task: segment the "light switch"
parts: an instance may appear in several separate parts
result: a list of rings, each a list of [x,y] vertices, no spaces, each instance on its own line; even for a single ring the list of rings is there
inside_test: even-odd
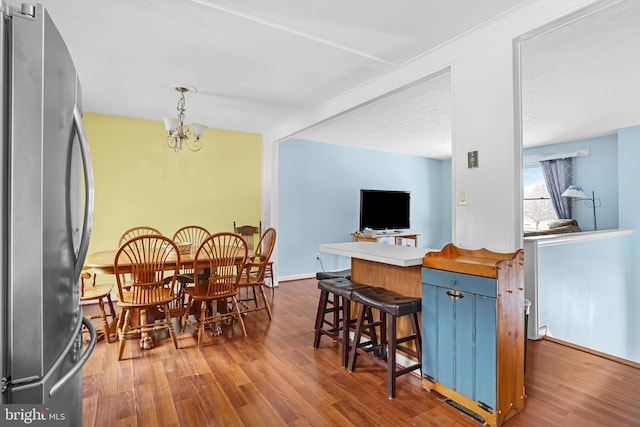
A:
[[[458,198],[457,205],[460,206],[468,206],[469,203],[468,192],[466,189],[460,189],[458,192]]]

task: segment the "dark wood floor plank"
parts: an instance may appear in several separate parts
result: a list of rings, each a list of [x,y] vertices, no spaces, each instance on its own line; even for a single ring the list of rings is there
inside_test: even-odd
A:
[[[251,313],[245,320],[249,337],[243,337],[238,326],[225,327],[220,337],[205,333],[203,348],[199,350],[192,330],[178,335],[179,349],[175,349],[170,339],[157,340],[155,348],[143,352],[134,340],[127,343],[123,361],[117,361],[117,344],[100,341],[83,370],[83,422],[84,426],[234,426],[431,426],[478,427],[480,423],[444,402],[442,396],[422,390],[420,378],[412,374],[397,378],[397,397],[391,400],[386,397],[386,373],[382,368],[366,360],[359,360],[357,369],[352,374],[340,366],[339,346],[323,336],[319,349],[313,349],[313,326],[319,293],[314,279],[283,282],[276,291],[272,322],[263,312]],[[528,342],[525,410],[508,421],[506,425],[515,427],[544,426],[639,426],[640,416],[640,369],[546,340]]]

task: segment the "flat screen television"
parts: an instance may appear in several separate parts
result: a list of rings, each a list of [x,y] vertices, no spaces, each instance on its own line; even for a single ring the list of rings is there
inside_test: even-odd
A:
[[[377,230],[405,230],[410,228],[410,192],[406,191],[397,191],[379,190],[361,189],[360,194],[360,230],[368,229]]]

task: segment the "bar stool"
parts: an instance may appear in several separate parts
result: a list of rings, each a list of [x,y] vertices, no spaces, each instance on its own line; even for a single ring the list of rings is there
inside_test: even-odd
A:
[[[319,326],[330,325],[338,325],[338,319],[339,311],[341,308],[331,292],[327,295],[327,299],[324,303],[325,309],[322,317],[320,318],[320,310],[319,310],[313,325],[318,325],[319,319],[323,319],[322,320]],[[351,278],[351,269],[343,269],[345,270],[332,271],[324,272],[326,271],[316,272],[316,278],[318,281],[326,279],[342,278],[347,279]],[[332,322],[326,321],[324,314],[333,312],[333,318]],[[331,305],[331,308],[327,308],[326,305]],[[318,330],[317,326],[314,329]],[[321,300],[323,295],[321,294]],[[313,347],[317,348],[317,345]]]
[[[351,349],[347,368],[351,372],[355,370],[357,357],[361,355],[387,369],[387,394],[390,399],[395,397],[395,381],[397,377],[422,367],[422,343],[418,320],[418,314],[421,310],[421,298],[405,296],[383,288],[373,287],[353,291],[352,300],[361,304],[359,310],[355,329],[354,344]],[[397,337],[396,324],[397,318],[411,315],[412,334],[402,337]],[[363,329],[379,326],[380,330],[380,344],[365,342],[360,342]],[[416,358],[418,362],[409,366],[399,369],[396,365],[396,351]],[[367,309],[374,309],[380,312],[380,321],[367,321]],[[415,351],[403,344],[410,341],[415,341]],[[389,320],[387,329],[387,316]]]
[[[324,279],[318,281],[318,287],[321,291],[318,305],[315,328],[314,348],[318,348],[321,336],[325,335],[331,338],[340,344],[341,356],[341,365],[346,368],[347,366],[350,344],[349,334],[352,326],[354,326],[355,319],[351,320],[351,298],[353,291],[367,289],[369,286],[352,282],[345,278],[335,278],[333,279]],[[326,314],[333,313],[333,321],[326,320]],[[369,340],[377,342],[376,336],[372,335]],[[370,314],[366,319],[371,319]],[[368,314],[372,313],[369,309]]]

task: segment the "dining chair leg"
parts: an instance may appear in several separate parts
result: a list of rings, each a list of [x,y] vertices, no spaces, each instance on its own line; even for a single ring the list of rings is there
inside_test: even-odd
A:
[[[190,298],[192,297],[188,297],[186,301],[185,310],[182,317],[181,326],[181,333],[184,333],[186,329],[186,326],[188,322],[188,317],[190,313],[192,305],[195,302]]]
[[[197,336],[198,348],[202,348],[202,337],[204,330],[205,321],[207,310],[207,305],[206,301],[202,301],[200,307],[199,319],[198,324],[198,329]]]
[[[120,319],[121,314],[117,313],[116,309],[115,309],[111,294],[108,294],[106,298],[107,298],[107,303],[109,310],[109,316],[111,317],[111,321],[109,323],[109,329],[110,333],[113,329],[115,333],[115,328],[119,319]],[[117,338],[117,333],[116,335],[116,339],[115,340],[111,340],[111,336],[109,337],[110,339],[108,342],[113,342],[118,339]]]
[[[171,315],[169,309],[169,304],[165,304],[164,306],[165,318],[168,324],[169,332],[171,338],[176,349],[178,349],[178,345],[176,336],[171,319]]]
[[[127,309],[123,308],[118,318],[116,325],[116,339],[120,340],[119,339],[122,331],[123,330],[124,320],[128,311]]]
[[[235,296],[233,296],[232,299],[232,311],[237,314],[236,315],[239,321],[243,335],[243,336],[247,337],[247,334],[245,326],[244,321],[240,312],[238,302]]]
[[[100,316],[102,320],[103,331],[105,340],[107,343],[111,343],[111,341],[109,331],[109,327],[106,314],[105,309],[104,303],[102,299],[98,299],[98,303],[100,314]]]
[[[108,294],[107,297],[107,302],[109,307],[111,319],[112,319],[112,322],[116,320],[118,318],[118,314],[116,312],[111,295],[112,294]]]
[[[264,304],[265,304],[265,308],[267,312],[268,316],[271,321],[272,318],[272,314],[270,305],[267,299],[265,294],[264,287],[260,285],[259,290],[260,294]]]
[[[123,355],[124,349],[126,343],[126,339],[125,335],[130,321],[130,317],[131,311],[128,309],[123,309],[124,313],[123,317],[121,313],[121,320],[119,319],[118,325],[117,332],[119,343],[118,360],[121,360]]]

